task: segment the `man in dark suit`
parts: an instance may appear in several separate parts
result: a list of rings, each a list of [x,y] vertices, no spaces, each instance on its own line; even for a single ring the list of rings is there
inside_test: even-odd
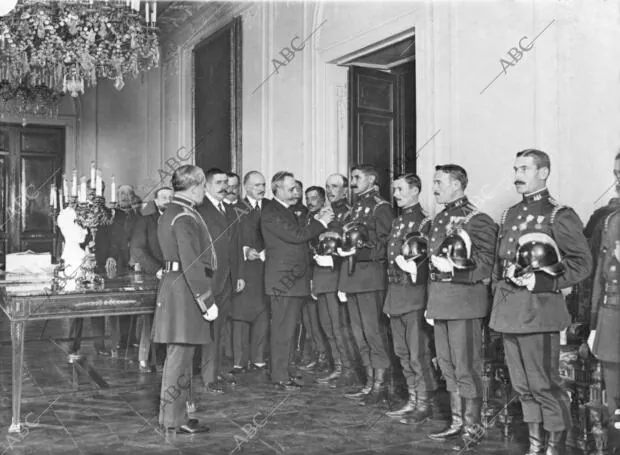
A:
[[[114,216],[110,230],[109,254],[106,263],[106,269],[109,273],[122,275],[128,272],[133,265],[130,260],[130,242],[136,222],[140,216],[132,206],[132,201],[135,194],[133,187],[125,184],[119,186],[117,191],[118,197],[118,206],[114,211]],[[136,331],[131,329],[135,320],[134,316],[120,316],[110,318],[113,345],[112,356],[116,357],[120,355],[120,351],[135,343],[136,345],[135,334],[129,334]]]
[[[227,194],[227,173],[219,169],[211,169],[206,172],[205,197],[203,202],[197,209],[213,236],[214,246],[218,259],[218,269],[214,276],[214,284],[215,298],[219,308],[219,317],[214,326],[214,342],[207,345],[202,346],[202,356],[201,371],[204,384],[207,390],[212,393],[224,393],[223,378],[219,373],[221,354],[220,350],[221,334],[222,328],[230,316],[233,292],[241,292],[245,285],[243,278],[243,265],[239,235],[239,227],[235,213],[222,202]]]
[[[309,252],[308,242],[325,230],[334,217],[331,207],[323,210],[306,226],[300,226],[290,208],[300,196],[295,184],[294,176],[288,172],[277,172],[272,179],[272,191],[274,195],[274,201],[265,207],[261,215],[261,226],[266,248],[265,283],[266,293],[270,296],[272,313],[271,326],[271,378],[279,391],[294,390],[302,387],[289,376],[288,364],[292,339],[302,304],[310,295]]]
[[[251,370],[262,369],[266,368],[265,353],[268,336],[268,308],[264,285],[264,242],[260,227],[261,212],[270,200],[264,198],[265,192],[265,179],[258,171],[249,171],[244,178],[244,185],[246,192],[246,197],[235,206],[235,211],[238,216],[241,230],[241,242],[244,259],[244,276],[246,283],[244,290],[233,297],[233,344],[234,360],[233,373],[245,372],[246,366]]]
[[[135,262],[140,265],[141,271],[149,275],[155,275],[163,268],[163,258],[157,235],[158,221],[165,209],[172,199],[173,192],[171,188],[167,187],[163,187],[155,191],[154,196],[154,200],[156,211],[150,214],[138,218],[136,223],[131,241],[131,256]],[[142,317],[143,321],[140,339],[139,358],[139,371],[142,373],[149,373],[154,370],[147,364],[151,346],[151,330],[153,315],[146,315]]]
[[[186,403],[191,385],[192,361],[196,346],[214,342],[211,322],[218,319],[218,307],[214,298],[213,274],[218,268],[218,260],[213,244],[213,238],[195,206],[203,201],[205,176],[201,168],[190,165],[185,165],[178,168],[172,176],[172,183],[175,193],[172,201],[160,219],[158,225],[158,237],[161,247],[165,266],[162,280],[158,293],[153,326],[153,342],[167,344],[167,354],[163,372],[160,402],[159,423],[164,429],[190,434],[208,431],[207,427],[201,426],[196,419],[188,419]]]

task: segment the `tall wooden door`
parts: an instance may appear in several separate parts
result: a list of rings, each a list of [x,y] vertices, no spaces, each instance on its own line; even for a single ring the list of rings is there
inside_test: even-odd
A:
[[[64,128],[33,126],[24,127],[8,124],[0,124],[0,174],[2,181],[0,186],[0,262],[4,268],[6,254],[20,251],[49,252],[54,255],[56,248],[56,236],[53,217],[50,210],[50,190],[52,184],[60,185],[64,165],[64,149],[65,139]]]
[[[369,164],[375,166],[380,175],[380,191],[382,196],[389,201],[391,200],[391,184],[393,177],[404,172],[415,172],[415,84],[413,63],[387,71],[351,66],[349,73],[350,166],[358,164]]]

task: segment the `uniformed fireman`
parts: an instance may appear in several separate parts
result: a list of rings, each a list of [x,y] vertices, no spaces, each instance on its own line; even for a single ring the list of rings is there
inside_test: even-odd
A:
[[[602,364],[610,421],[608,428],[608,447],[615,453],[620,453],[620,208],[605,218],[601,239],[601,247],[597,263],[592,290],[590,327],[591,331],[588,342],[592,352]]]
[[[586,278],[591,271],[592,259],[579,217],[571,208],[561,205],[551,197],[546,187],[546,181],[550,172],[550,160],[546,153],[532,148],[517,153],[514,167],[515,177],[514,183],[518,193],[523,195],[522,201],[506,210],[502,217],[497,249],[496,265],[493,276],[494,300],[489,326],[503,335],[505,358],[513,388],[518,394],[522,405],[524,420],[528,425],[530,446],[527,455],[543,453],[549,455],[564,454],[563,437],[571,425],[569,396],[561,389],[559,374],[560,332],[572,322],[563,295],[570,293],[570,288]],[[545,453],[543,427],[549,434]]]
[[[387,248],[388,270],[388,288],[383,311],[389,317],[395,353],[400,359],[409,392],[409,399],[401,408],[385,413],[391,417],[400,417],[408,415],[408,421],[418,423],[432,416],[430,398],[437,388],[437,383],[432,366],[430,347],[429,327],[424,318],[424,312],[426,308],[426,297],[428,272],[427,253],[427,239],[431,224],[431,220],[422,208],[418,200],[421,189],[421,182],[418,176],[412,173],[408,173],[396,178],[393,183],[393,196],[398,206],[402,208],[402,213],[393,221]]]
[[[195,207],[203,201],[205,194],[205,174],[198,166],[186,165],[177,168],[172,177],[172,185],[175,192],[172,200],[158,222],[158,237],[164,261],[164,273],[158,293],[152,333],[153,342],[167,344],[167,354],[163,370],[159,422],[165,429],[190,434],[208,431],[207,427],[200,425],[196,419],[188,420],[186,403],[191,383],[193,354],[197,346],[213,342],[213,331],[210,323],[218,317],[218,308],[214,300],[212,276],[217,267],[217,260],[209,230]]]
[[[340,299],[346,299],[349,310],[353,335],[366,371],[366,385],[359,390],[345,395],[348,399],[360,399],[369,404],[379,402],[384,396],[384,385],[385,371],[390,365],[387,342],[387,324],[382,314],[386,283],[386,246],[393,219],[392,206],[379,195],[378,186],[379,174],[373,166],[361,164],[351,170],[351,188],[356,197],[343,231],[345,244],[339,251],[339,256],[348,258],[341,266],[338,286]]]
[[[430,270],[427,317],[434,322],[435,345],[438,363],[445,379],[450,398],[452,421],[447,429],[429,435],[430,439],[441,440],[462,434],[464,445],[475,446],[480,429],[482,388],[482,341],[483,319],[488,313],[490,305],[488,288],[494,260],[497,226],[489,216],[470,203],[464,193],[468,182],[467,173],[461,166],[449,164],[436,167],[433,182],[433,191],[437,203],[446,205],[442,211],[436,215],[431,227],[429,244]],[[466,404],[463,414],[462,398]]]
[[[312,293],[318,301],[318,307],[320,323],[328,341],[332,355],[334,366],[333,370],[327,375],[316,381],[323,384],[330,384],[335,387],[349,385],[355,382],[355,374],[347,348],[348,343],[347,334],[346,305],[341,304],[337,298],[338,282],[340,273],[341,259],[336,256],[338,246],[342,246],[342,228],[351,208],[347,200],[348,179],[343,174],[333,174],[326,179],[326,195],[336,217],[328,226],[328,231],[320,235],[314,258],[316,264],[313,268]]]

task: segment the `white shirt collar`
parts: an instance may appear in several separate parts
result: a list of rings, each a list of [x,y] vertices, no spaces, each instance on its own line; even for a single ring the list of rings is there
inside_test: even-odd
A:
[[[274,197],[274,201],[275,200],[285,207],[286,208],[287,208],[290,206],[278,198],[276,197]]]
[[[262,209],[262,201],[259,201],[255,199],[248,195],[246,195],[247,198],[250,203],[250,204],[254,209],[258,204],[258,207]]]
[[[207,192],[205,192],[205,195],[211,202],[215,207],[215,208],[219,210],[219,205],[221,201],[216,200],[214,197]]]

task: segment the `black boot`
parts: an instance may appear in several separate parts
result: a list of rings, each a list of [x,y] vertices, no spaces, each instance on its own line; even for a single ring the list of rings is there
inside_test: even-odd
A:
[[[354,392],[344,394],[345,398],[354,399],[360,399],[364,397],[369,394],[373,386],[374,376],[374,369],[370,366],[366,366],[366,382],[364,386],[360,389]]]
[[[466,398],[465,401],[464,424],[462,434],[462,444],[459,444],[453,447],[453,450],[463,452],[475,448],[482,440],[486,431],[481,422],[481,408],[482,400],[479,398]]]
[[[343,370],[343,366],[342,362],[338,360],[334,362],[334,368],[332,372],[327,376],[316,379],[318,383],[325,384],[329,383],[330,381],[338,379],[342,374]]]
[[[529,441],[529,445],[530,444],[528,452],[524,455],[539,455],[543,454],[545,450],[544,431],[540,423],[534,423],[528,422]]]
[[[459,435],[461,433],[463,425],[461,396],[456,392],[450,392],[451,420],[450,426],[440,432],[428,434],[428,438],[439,441],[445,441],[445,439]]]
[[[311,371],[315,369],[318,365],[319,359],[319,354],[315,352],[312,359],[307,364],[297,367],[301,370],[306,371]]]
[[[405,419],[401,420],[401,423],[410,424],[419,424],[424,422],[429,419],[433,416],[433,405],[434,397],[431,392],[419,392],[417,400],[416,409]]]
[[[565,451],[565,441],[566,431],[560,431],[558,432],[549,432],[548,435],[547,449],[546,450],[545,455],[564,455]]]
[[[374,405],[379,403],[387,397],[387,392],[384,381],[386,369],[378,368],[374,370],[374,382],[371,390],[369,394],[365,396],[362,400],[362,405]]]
[[[417,399],[417,392],[412,388],[410,388],[409,391],[408,401],[400,408],[396,410],[392,411],[388,411],[385,415],[389,417],[401,417],[412,412],[416,409]]]

